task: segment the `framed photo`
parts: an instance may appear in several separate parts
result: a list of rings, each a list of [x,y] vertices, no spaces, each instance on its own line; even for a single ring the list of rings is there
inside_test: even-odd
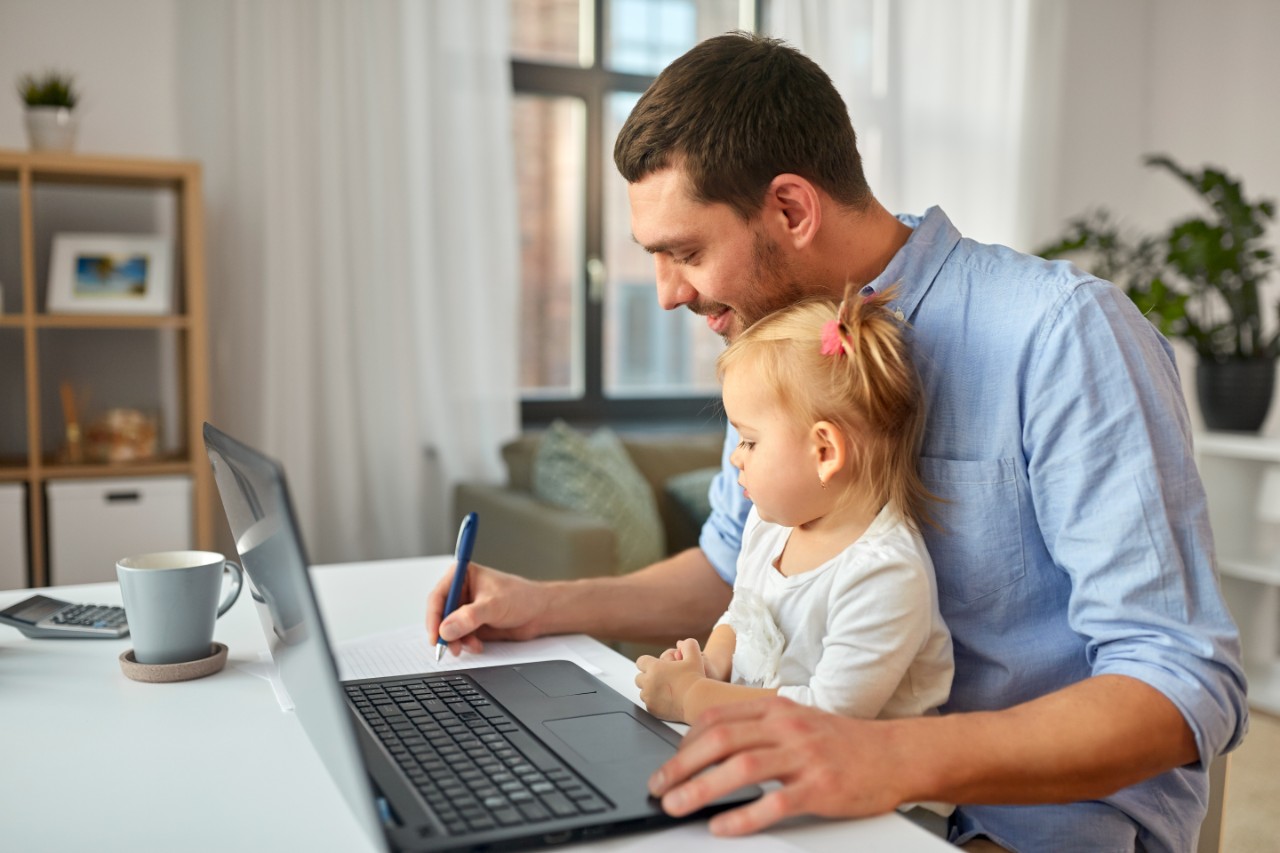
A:
[[[172,309],[172,253],[169,241],[160,236],[64,233],[55,235],[50,265],[47,310],[52,313],[106,313],[158,315],[170,313]]]

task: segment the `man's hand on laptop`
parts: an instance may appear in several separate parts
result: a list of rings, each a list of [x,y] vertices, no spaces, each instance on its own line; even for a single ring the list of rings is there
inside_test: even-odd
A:
[[[887,813],[906,799],[894,786],[903,782],[901,756],[887,723],[846,718],[776,697],[715,707],[702,714],[685,737],[677,754],[650,777],[650,793],[661,798],[663,809],[673,816],[685,816],[743,785],[777,779],[783,785],[752,802],[715,816],[709,824],[714,835],[733,836],[755,832],[787,817],[804,814],[832,817],[859,817]]]
[[[456,656],[464,650],[477,653],[483,650],[483,640],[525,640],[538,636],[540,632],[535,624],[536,617],[545,612],[548,605],[544,585],[471,562],[458,607],[446,620],[442,620],[453,572],[444,574],[428,596],[425,626],[432,643],[436,642],[438,634],[448,643],[450,652]]]

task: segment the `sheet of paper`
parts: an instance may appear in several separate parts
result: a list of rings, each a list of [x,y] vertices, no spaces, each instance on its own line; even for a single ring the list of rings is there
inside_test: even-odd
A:
[[[673,850],[696,850],[700,853],[790,853],[800,853],[803,849],[776,836],[757,834],[742,837],[728,838],[713,836],[705,822],[689,822],[666,831],[645,833],[639,836],[635,842],[619,849],[617,853],[669,853]]]
[[[601,670],[588,662],[569,647],[564,641],[551,637],[522,642],[486,642],[482,654],[464,653],[456,658],[447,652],[438,663],[423,626],[413,625],[337,644],[335,651],[340,678],[344,680],[403,675],[550,660],[567,660],[594,674],[600,674]]]

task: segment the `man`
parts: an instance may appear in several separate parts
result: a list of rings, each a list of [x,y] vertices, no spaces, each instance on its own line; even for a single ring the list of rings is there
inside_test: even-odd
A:
[[[838,297],[847,279],[877,290],[898,283],[897,311],[908,324],[930,411],[921,467],[926,484],[940,498],[941,531],[925,531],[957,657],[954,691],[941,717],[886,721],[846,720],[776,699],[709,712],[697,723],[676,757],[656,773],[650,785],[672,814],[684,814],[742,783],[777,778],[783,787],[712,822],[715,832],[751,832],[791,814],[872,815],[918,800],[957,802],[950,840],[1026,851],[1191,850],[1205,811],[1208,762],[1240,741],[1248,720],[1237,636],[1217,589],[1204,493],[1192,460],[1189,426],[1171,350],[1118,290],[1071,267],[963,239],[939,208],[900,220],[882,209],[866,185],[846,109],[824,72],[794,49],[766,39],[731,33],[701,43],[667,68],[641,99],[619,135],[614,159],[629,184],[633,235],[655,258],[659,300],[666,310],[686,306],[728,340],[769,311],[811,294]],[[457,647],[478,648],[481,639],[577,631],[628,639],[704,636],[728,602],[746,503],[726,458],[737,438],[731,431],[701,546],[626,577],[543,585],[479,567],[469,576],[469,603],[440,625],[446,578],[428,602],[427,626]]]

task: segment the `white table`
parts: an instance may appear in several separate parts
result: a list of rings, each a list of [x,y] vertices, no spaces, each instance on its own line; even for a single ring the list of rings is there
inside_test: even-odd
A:
[[[281,711],[268,682],[235,666],[256,662],[267,647],[247,592],[218,623],[215,638],[230,647],[227,669],[205,679],[175,684],[144,684],[123,677],[117,659],[130,641],[30,640],[9,627],[0,628],[0,847],[26,851],[232,851],[373,851],[293,714]],[[428,588],[451,561],[447,558],[426,558],[316,567],[313,573],[332,643],[414,623],[422,618]],[[807,820],[768,833],[785,842],[811,851],[932,851],[954,849],[896,814],[868,820],[835,822]],[[577,652],[604,671],[601,679],[636,701],[632,662],[586,636],[568,638]],[[117,584],[57,587],[44,592],[72,601],[115,604],[121,601]],[[637,836],[622,836],[590,846],[615,851],[636,843]],[[31,590],[0,591],[0,610],[26,597]]]

